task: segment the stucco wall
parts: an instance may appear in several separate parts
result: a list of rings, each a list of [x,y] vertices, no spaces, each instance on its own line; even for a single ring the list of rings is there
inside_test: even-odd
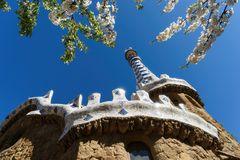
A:
[[[0,160],[17,159],[36,159],[40,160],[53,159],[53,160],[60,159],[80,159],[84,160],[90,159],[94,160],[95,159],[128,159],[128,155],[124,147],[124,143],[120,141],[120,139],[115,137],[111,135],[98,136],[86,138],[81,138],[75,141],[69,148],[65,148],[63,145],[58,143],[58,139],[62,132],[63,127],[61,124],[62,120],[56,117],[52,117],[47,119],[31,119],[26,117],[26,118],[21,119],[10,128],[0,139]],[[16,137],[16,130],[18,130],[22,133],[17,133],[18,135]]]
[[[176,121],[168,121],[152,120],[146,117],[142,119],[138,117],[130,119],[120,120],[118,125],[114,119],[102,121],[101,131],[91,134],[81,134],[77,132],[70,132],[70,136],[67,136],[67,140],[62,142],[58,140],[64,129],[64,120],[62,117],[54,115],[28,116],[24,116],[15,122],[4,132],[0,136],[0,159],[22,159],[31,159],[44,160],[51,159],[55,160],[58,159],[69,160],[73,159],[92,160],[100,159],[117,160],[125,160],[129,159],[129,153],[125,150],[130,142],[143,142],[150,150],[154,160],[177,160],[182,159],[186,160],[194,159],[198,160],[203,159],[227,159],[227,156],[218,155],[218,149],[230,155],[236,156],[240,156],[240,146],[232,136],[224,130],[224,128],[212,118],[200,104],[190,96],[183,93],[173,93],[173,95],[169,94],[170,99],[175,97],[176,103],[183,103],[188,111],[195,113],[213,125],[218,129],[221,147],[214,148],[215,145],[206,146],[204,145],[214,143],[214,140],[204,134],[193,134],[196,133],[202,133],[202,131],[197,128],[188,127],[188,125],[178,125]],[[141,123],[140,127],[129,127],[133,129],[126,129],[129,124],[135,124],[129,121],[141,121],[139,120],[145,121]],[[120,124],[120,132],[118,132],[116,128]],[[199,130],[196,132],[191,132],[194,130]],[[111,127],[106,127],[110,124]],[[77,126],[81,129],[82,126]]]
[[[0,137],[0,159],[44,159],[42,160],[51,159],[80,159],[84,160],[93,159],[107,159],[112,160],[117,159],[125,160],[129,159],[129,155],[125,148],[126,148],[129,143],[140,141],[146,144],[149,148],[155,160],[178,159],[220,159],[212,150],[206,150],[196,144],[192,146],[179,140],[169,137],[165,137],[154,132],[150,133],[138,131],[125,133],[126,134],[98,134],[87,137],[79,137],[69,148],[65,148],[61,143],[58,143],[58,139],[63,129],[63,120],[57,117],[51,117],[39,119],[31,119],[26,117],[21,119],[10,128],[4,135]],[[221,132],[221,136],[225,143],[225,150],[237,154],[238,154],[240,149],[236,148],[238,144],[227,134],[225,132]]]

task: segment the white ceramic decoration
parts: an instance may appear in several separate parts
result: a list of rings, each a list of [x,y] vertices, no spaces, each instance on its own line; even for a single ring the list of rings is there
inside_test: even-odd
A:
[[[88,101],[87,106],[92,106],[100,104],[100,100],[101,94],[99,93],[95,93],[91,94],[88,98]]]
[[[115,102],[124,101],[128,101],[125,95],[125,90],[120,88],[116,88],[118,89],[115,89],[112,91],[113,99],[112,101]]]
[[[187,110],[185,105],[183,103],[179,103],[178,105],[180,109],[183,109],[181,110],[186,111]]]
[[[136,97],[138,100],[148,102],[153,103],[149,96],[148,92],[147,92],[143,90],[140,90],[136,91]]]
[[[165,95],[159,95],[159,99],[160,103],[170,106],[171,106],[171,102],[169,98],[170,97],[168,97]]]
[[[80,95],[76,97],[73,101],[72,106],[80,108],[82,108],[82,100],[83,98],[81,94]]]

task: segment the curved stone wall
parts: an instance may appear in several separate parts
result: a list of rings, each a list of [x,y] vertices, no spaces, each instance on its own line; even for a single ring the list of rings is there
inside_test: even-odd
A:
[[[206,118],[207,112],[194,114],[195,110],[199,110],[204,111],[204,108],[189,107],[182,105],[174,106],[166,95],[159,95],[159,101],[154,103],[149,97],[148,93],[142,90],[138,91],[132,95],[132,100],[128,100],[125,96],[125,91],[121,89],[117,89],[113,91],[113,100],[106,102],[100,102],[100,93],[95,93],[89,96],[87,105],[82,105],[82,97],[81,95],[68,104],[52,104],[51,99],[53,94],[52,90],[46,95],[42,97],[33,97],[10,114],[2,124],[0,129],[1,133],[0,138],[0,159],[9,159],[13,157],[16,159],[42,159],[92,159],[104,159],[108,158],[117,159],[129,159],[129,155],[126,150],[126,147],[129,143],[139,141],[144,142],[150,149],[155,160],[168,159],[218,159],[221,157],[236,157],[240,151],[237,148],[238,144],[221,129],[220,136],[217,129],[212,124],[219,126],[208,117]],[[28,146],[25,150],[21,146]],[[205,119],[210,119],[209,123]],[[231,143],[226,140],[231,139]],[[232,151],[236,153],[228,152]]]
[[[153,103],[146,92],[139,90],[131,97],[134,99],[129,102],[125,96],[125,91],[121,89],[113,90],[113,101],[105,102],[100,103],[100,94],[95,93],[90,96],[86,107],[82,106],[81,101],[81,96],[77,97],[71,104],[51,104],[51,100],[53,92],[51,90],[46,96],[30,98],[28,102],[23,105],[8,116],[5,122],[2,124],[1,129],[2,135],[7,128],[8,128],[21,116],[34,116],[39,117],[49,115],[55,115],[63,118],[65,122],[64,130],[62,134],[59,138],[60,141],[64,143],[64,140],[68,139],[68,134],[72,134],[71,130],[78,130],[75,135],[88,135],[99,130],[104,130],[104,125],[110,128],[117,128],[116,132],[124,133],[128,131],[134,131],[144,126],[141,121],[145,120],[145,123],[151,125],[152,129],[159,128],[161,124],[165,124],[164,128],[169,131],[169,125],[171,129],[171,123],[178,131],[174,131],[175,133],[179,132],[180,128],[190,128],[189,131],[181,131],[183,132],[187,132],[184,139],[194,139],[189,143],[196,143],[192,141],[195,141],[199,144],[207,144],[204,146],[213,146],[217,147],[218,137],[218,132],[215,127],[197,115],[188,111],[183,107],[173,106],[167,96],[161,95],[160,96],[161,101],[157,103]],[[202,138],[189,138],[190,135],[199,135],[199,137],[203,137],[204,133],[209,140]],[[172,131],[170,133],[162,131],[160,134],[170,136]],[[116,124],[110,124],[112,120],[116,121]],[[107,124],[103,121],[109,122]],[[116,125],[112,127],[109,125]]]
[[[146,85],[144,85],[140,88],[142,89],[149,93],[150,97],[154,98],[152,99],[157,99],[156,97],[160,94],[165,94],[166,92],[179,93],[183,93],[187,94],[197,101],[203,108],[204,106],[204,104],[201,99],[195,88],[192,87],[189,83],[182,79],[172,78],[165,74],[161,75],[159,80],[157,81],[155,81]]]

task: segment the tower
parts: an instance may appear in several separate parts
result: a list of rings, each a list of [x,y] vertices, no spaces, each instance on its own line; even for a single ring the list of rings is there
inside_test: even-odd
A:
[[[204,106],[196,90],[188,83],[184,80],[170,77],[166,74],[159,77],[155,75],[145,66],[140,58],[132,48],[125,51],[125,57],[133,71],[136,78],[137,86],[136,92],[132,94],[131,100],[127,99],[123,89],[114,89],[112,92],[113,97],[111,101],[103,102],[100,101],[101,93],[93,93],[88,98],[88,102],[86,105],[82,104],[82,95],[77,96],[73,101],[67,104],[55,104],[51,103],[53,91],[48,92],[45,96],[29,98],[26,102],[18,107],[6,117],[0,128],[0,159],[96,159],[116,159],[120,160],[137,159],[152,159],[156,160],[175,159],[207,159],[240,159],[240,146],[233,137],[205,111]]]
[[[155,75],[143,64],[141,59],[140,58],[134,50],[130,48],[131,49],[126,50],[125,53],[125,58],[128,62],[132,69],[134,73],[136,80],[137,89],[142,89],[142,86],[150,83],[154,81],[156,81],[160,79]]]

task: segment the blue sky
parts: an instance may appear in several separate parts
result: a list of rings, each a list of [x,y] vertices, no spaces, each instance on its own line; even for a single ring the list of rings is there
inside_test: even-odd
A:
[[[17,20],[16,16],[13,12],[7,13],[0,13],[0,18],[1,22],[0,29],[0,47],[1,51],[0,74],[0,122],[12,110],[27,100],[28,97],[37,96],[41,96],[51,89],[55,91],[53,99],[53,103],[67,103],[79,94],[83,94],[85,105],[89,94],[99,91],[102,95],[101,101],[112,100],[111,90],[120,87],[126,90],[128,98],[130,98],[131,93],[135,91],[135,80],[132,72],[124,58],[124,50],[129,47],[133,47],[141,57],[146,65],[158,76],[164,72],[170,76],[184,79],[194,86],[198,91],[205,104],[206,110],[234,136],[240,142],[240,110],[239,106],[240,94],[240,62],[240,42],[238,38],[240,34],[240,8],[238,4],[235,8],[235,15],[231,18],[231,22],[223,34],[209,51],[206,59],[197,65],[193,66],[186,70],[179,69],[180,66],[185,63],[185,59],[192,50],[196,42],[199,35],[199,31],[185,36],[182,31],[168,41],[163,43],[157,43],[153,45],[148,44],[159,32],[169,25],[172,21],[176,20],[178,15],[184,16],[187,2],[180,3],[172,14],[161,15],[162,5],[157,5],[157,1],[146,1],[144,10],[138,11],[135,9],[133,1],[118,1],[119,13],[117,14],[116,29],[118,33],[117,44],[114,49],[108,48],[101,43],[97,43],[92,40],[84,40],[89,48],[88,54],[77,52],[75,61],[68,65],[63,64],[58,58],[63,54],[64,49],[61,43],[61,37],[64,31],[55,26],[48,20],[46,11],[41,10],[41,14],[38,20],[38,24],[33,34],[32,38],[26,38],[18,35]],[[14,8],[14,2],[10,2]]]

